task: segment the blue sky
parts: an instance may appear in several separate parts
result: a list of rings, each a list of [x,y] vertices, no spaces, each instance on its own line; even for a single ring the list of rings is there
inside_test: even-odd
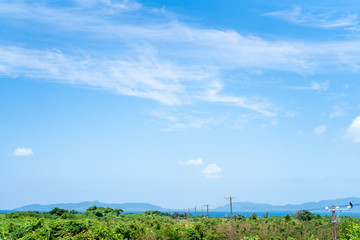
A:
[[[94,200],[111,203],[134,202],[146,202],[173,208],[186,208],[209,203],[212,207],[226,203],[224,197],[232,195],[238,201],[250,201],[276,204],[297,203],[360,195],[359,183],[360,123],[359,80],[360,58],[360,5],[355,1],[290,1],[194,1],[186,0],[158,1],[84,0],[50,1],[0,0],[0,150],[1,188],[0,209],[8,209],[34,203],[40,204]]]

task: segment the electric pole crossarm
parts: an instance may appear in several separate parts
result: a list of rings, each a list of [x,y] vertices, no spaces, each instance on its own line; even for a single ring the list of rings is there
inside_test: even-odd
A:
[[[336,208],[333,204],[330,210],[328,206],[325,207],[326,212],[327,211],[332,212],[332,216],[333,234],[333,239],[335,240],[337,239],[336,232],[336,223],[338,219],[341,212],[344,211],[350,211],[352,208],[352,204],[350,201],[350,205],[346,208],[341,209],[338,205]],[[336,212],[338,212],[337,216],[336,217]]]

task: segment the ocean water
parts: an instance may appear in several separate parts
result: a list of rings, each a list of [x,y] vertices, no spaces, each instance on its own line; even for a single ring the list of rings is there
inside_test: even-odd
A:
[[[230,212],[209,211],[209,216],[210,218],[219,217],[230,217]],[[240,214],[244,215],[246,217],[250,217],[251,214],[255,213],[257,216],[262,217],[267,213],[265,212],[233,212],[233,215]],[[291,212],[285,211],[287,212],[268,212],[268,216],[270,217],[275,216],[275,217],[279,216],[283,216],[295,214],[297,212]],[[360,218],[360,212],[350,211],[345,211],[347,212],[342,212],[341,211],[340,216],[349,216],[356,217]],[[315,212],[315,211],[312,213],[319,214],[322,216],[325,215],[331,215],[331,212],[324,212],[326,211],[319,212]],[[199,216],[206,216],[206,211],[202,212],[202,211],[196,213],[198,217]],[[185,212],[183,211],[167,211],[169,212],[166,212],[171,214],[175,212],[182,214]],[[126,211],[123,213],[131,213],[135,214],[141,212],[130,211]],[[195,216],[195,212],[191,211],[190,212],[186,211],[186,213],[190,213],[192,215],[190,216]]]
[[[230,217],[230,212],[209,211],[209,216],[210,218],[219,217]],[[246,217],[250,217],[251,214],[255,213],[257,216],[262,217],[267,213],[265,212],[233,212],[233,215],[240,214],[244,215]],[[295,214],[297,212],[290,212],[286,211],[288,212],[268,212],[268,216],[270,217],[275,216],[283,216]],[[341,211],[340,216],[350,216],[360,218],[360,212],[358,211],[345,211],[347,212],[342,212]],[[132,214],[141,213],[145,211],[125,211],[124,214]],[[313,212],[313,213],[322,215],[331,215],[331,212],[327,212],[321,211],[323,212]],[[197,216],[206,216],[206,212],[200,211],[196,212]],[[171,214],[175,212],[182,214],[185,212],[183,211],[167,211],[169,212],[166,212]],[[12,212],[11,210],[0,210],[0,213],[7,213]],[[195,216],[195,212],[191,211],[190,212],[191,216]],[[186,211],[186,213],[190,213],[188,212]]]

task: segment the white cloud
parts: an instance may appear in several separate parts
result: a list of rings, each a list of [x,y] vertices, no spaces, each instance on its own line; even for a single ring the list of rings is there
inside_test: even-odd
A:
[[[32,156],[33,154],[33,152],[31,148],[18,148],[14,150],[13,155],[16,156]]]
[[[0,45],[0,75],[10,77],[25,77],[39,80],[52,81],[79,86],[98,88],[129,96],[150,99],[169,106],[187,106],[199,103],[210,103],[214,105],[228,105],[244,109],[249,112],[259,113],[265,117],[273,117],[277,115],[277,107],[269,99],[244,93],[239,94],[229,93],[228,82],[235,80],[224,77],[230,72],[262,72],[269,70],[292,72],[303,74],[309,74],[352,70],[356,71],[360,69],[360,41],[305,42],[293,41],[276,41],[263,39],[258,37],[241,35],[237,31],[195,27],[168,16],[166,10],[155,11],[139,5],[134,1],[86,0],[78,0],[79,6],[57,9],[40,3],[5,1],[0,8],[0,16],[10,21],[14,19],[32,24],[38,29],[44,29],[56,34],[65,33],[64,38],[73,36],[82,37],[88,42],[102,45],[103,52],[87,48],[72,39],[76,53],[64,50],[44,49],[31,49],[20,43],[21,47]],[[181,121],[175,116],[171,125],[176,129],[199,128],[214,123],[213,117],[189,119],[188,121]],[[323,83],[314,82],[309,86],[293,87],[299,90],[327,90],[331,82],[327,81]],[[103,8],[111,9],[111,6],[116,6],[120,9],[128,9],[125,14],[122,10],[117,13],[116,18],[109,17]],[[102,6],[99,11],[89,14],[89,6]]]
[[[262,99],[251,100],[245,97],[239,97],[227,95],[223,95],[219,92],[222,90],[222,86],[214,85],[216,86],[211,86],[206,92],[203,97],[204,100],[209,102],[222,103],[229,104],[242,107],[243,108],[249,109],[262,114],[265,116],[271,117],[276,115],[275,111],[274,110],[274,106],[273,106],[266,101],[266,99],[260,100]]]
[[[327,130],[327,126],[326,125],[322,125],[314,129],[314,132],[317,134],[322,134],[326,132]]]
[[[94,58],[92,59],[69,56],[58,52],[30,50],[17,48],[0,48],[0,65],[5,66],[7,75],[15,76],[19,74],[30,78],[51,80],[68,83],[74,85],[87,86],[104,89],[126,95],[152,99],[168,105],[174,105],[181,104],[180,94],[183,90],[184,86],[178,83],[179,78],[184,81],[191,80],[198,80],[207,76],[207,74],[200,75],[202,70],[181,69],[165,60],[158,59],[154,56],[148,55],[148,59],[128,59],[106,60]]]
[[[31,21],[41,22],[58,27],[51,30],[56,29],[62,26],[68,31],[93,33],[97,39],[116,41],[126,45],[138,47],[145,42],[151,46],[165,52],[169,59],[174,56],[185,60],[192,59],[207,63],[210,68],[255,68],[254,71],[260,71],[266,69],[311,73],[317,65],[330,64],[336,66],[338,62],[333,60],[346,60],[359,50],[358,42],[345,41],[341,42],[304,43],[293,41],[269,41],[253,36],[244,36],[232,30],[223,31],[209,28],[197,28],[180,22],[176,19],[160,18],[159,22],[152,16],[148,14],[143,14],[144,22],[135,21],[140,17],[136,12],[137,8],[133,8],[135,18],[130,14],[126,15],[126,21],[113,21],[105,16],[101,12],[90,16],[82,7],[70,9],[60,9],[29,4],[9,3],[2,6],[0,13],[4,13],[9,18],[27,19]],[[97,2],[107,6],[107,1],[96,1],[84,0],[80,2]],[[136,54],[148,55],[143,50],[143,45]],[[141,11],[153,11],[154,9],[141,8]],[[122,4],[127,3],[137,3],[130,1],[121,1]],[[130,51],[127,55],[131,56],[134,52]],[[329,48],[334,44],[338,47]],[[184,47],[188,51],[183,51]]]
[[[265,116],[272,116],[276,114],[272,106],[264,100],[250,99],[245,97],[241,97],[221,94],[223,87],[218,84],[217,75],[217,71],[206,66],[189,66],[169,61],[160,57],[156,52],[144,50],[147,56],[121,58],[114,60],[107,59],[72,56],[56,51],[47,51],[31,50],[13,47],[0,47],[0,73],[10,76],[16,76],[21,75],[29,78],[51,80],[81,86],[87,86],[104,89],[125,95],[151,99],[166,105],[182,105],[200,101],[230,104],[257,112],[261,113]],[[214,82],[219,85],[214,91]]]
[[[164,108],[158,109],[151,112],[152,115],[163,121],[158,123],[165,126],[162,130],[165,131],[174,131],[188,129],[198,129],[207,128],[221,122],[221,119],[215,119],[209,116],[209,114],[195,111],[188,110],[189,106],[187,109],[176,107],[166,107]]]
[[[311,85],[307,86],[300,86],[292,87],[292,89],[301,90],[315,90],[322,91],[320,90],[324,91],[328,90],[329,86],[329,81],[326,81],[322,83],[316,82],[312,82]]]
[[[204,163],[203,159],[201,158],[198,158],[194,159],[190,159],[186,161],[179,161],[178,164],[181,165],[197,165],[195,166],[203,165]]]
[[[347,139],[349,139],[355,142],[360,143],[360,116],[359,116],[355,118],[352,123],[348,128],[344,137]]]
[[[121,11],[128,10],[136,10],[140,8],[141,8],[141,4],[135,1],[129,0],[75,0],[75,2],[76,2],[82,6],[87,7],[99,7],[103,10],[105,9],[109,10],[105,13],[113,13],[117,10],[123,10]]]
[[[312,27],[324,28],[328,28],[328,29],[332,28],[347,27],[355,26],[359,24],[358,14],[353,14],[341,15],[334,12],[329,11],[323,12],[305,11],[299,6],[295,6],[288,10],[272,12],[264,15],[267,16],[272,16],[294,24]]]
[[[219,178],[223,177],[219,174],[223,171],[222,170],[216,163],[211,164],[207,165],[207,167],[201,172],[208,178]]]

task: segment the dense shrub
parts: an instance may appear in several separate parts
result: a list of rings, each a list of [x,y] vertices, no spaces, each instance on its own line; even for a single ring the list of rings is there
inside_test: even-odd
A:
[[[232,239],[230,218],[213,218],[207,219],[199,217],[195,218],[179,214],[173,214],[169,217],[158,211],[152,211],[136,214],[119,214],[123,211],[118,209],[91,207],[85,213],[71,212],[61,209],[54,209],[48,213],[26,212],[0,214],[0,239],[90,239],[145,239],[180,240],[184,239],[195,240],[205,240]],[[258,239],[271,240],[292,240],[299,239],[314,240],[318,239],[323,240],[332,239],[332,231],[331,216],[320,216],[302,210],[295,215],[280,217],[261,217],[254,215],[250,218],[234,217],[235,239],[243,239],[254,240]],[[360,219],[352,217],[342,217],[337,225],[338,231],[338,239],[347,240],[360,239]]]
[[[313,219],[316,218],[316,215],[306,210],[301,210],[303,211],[298,211],[296,214],[296,218],[302,221],[308,221]]]

